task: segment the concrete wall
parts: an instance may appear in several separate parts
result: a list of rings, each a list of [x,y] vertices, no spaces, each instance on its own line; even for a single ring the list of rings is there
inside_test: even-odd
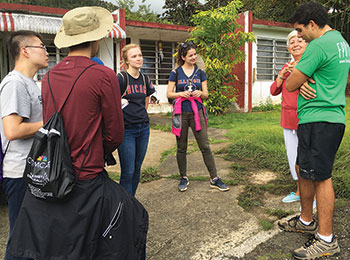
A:
[[[104,63],[104,65],[110,67],[112,70],[114,66],[113,64],[114,64],[113,39],[109,38],[105,38],[100,41],[100,48],[98,56]]]
[[[261,104],[271,103],[276,104],[281,102],[281,95],[275,96],[270,95],[270,87],[273,82],[272,80],[257,80],[255,71],[257,67],[257,46],[255,42],[252,47],[253,47],[253,57],[252,61],[253,69],[253,77],[252,96],[252,106],[257,106]],[[260,26],[260,28],[253,27],[253,32],[256,38],[269,38],[285,40],[287,39],[287,36],[292,29],[286,28],[281,29],[279,28],[268,26]]]

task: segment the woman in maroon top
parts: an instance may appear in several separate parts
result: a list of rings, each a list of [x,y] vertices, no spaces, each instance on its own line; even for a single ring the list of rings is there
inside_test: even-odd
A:
[[[293,57],[292,61],[287,63],[283,66],[276,79],[272,84],[270,88],[271,95],[278,95],[282,92],[281,115],[281,126],[283,129],[285,144],[290,170],[294,180],[296,181],[297,187],[296,192],[292,192],[282,199],[283,202],[287,203],[301,200],[300,199],[298,175],[297,172],[299,171],[298,166],[296,163],[298,140],[296,131],[298,126],[297,107],[297,102],[299,91],[292,92],[288,92],[285,86],[286,82],[286,79],[300,59],[307,45],[307,43],[301,38],[297,38],[297,31],[293,30],[288,36],[287,45],[288,43],[287,49]]]

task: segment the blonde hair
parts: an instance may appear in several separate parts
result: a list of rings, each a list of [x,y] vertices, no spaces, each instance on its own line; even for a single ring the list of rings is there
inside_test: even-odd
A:
[[[129,67],[128,63],[127,62],[127,55],[129,50],[135,48],[139,48],[141,51],[141,47],[137,44],[128,44],[124,46],[121,51],[121,55],[123,60],[123,63],[126,69],[130,68]]]
[[[290,32],[287,37],[287,45],[289,48],[289,45],[291,38],[296,37],[298,36],[298,32],[295,30],[294,30]]]

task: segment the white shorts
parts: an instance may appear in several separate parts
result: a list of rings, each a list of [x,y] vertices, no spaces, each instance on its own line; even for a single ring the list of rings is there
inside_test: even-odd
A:
[[[298,177],[295,168],[297,153],[298,141],[297,132],[296,130],[288,129],[283,128],[284,139],[285,145],[286,150],[289,163],[290,171],[294,180],[297,181],[298,179]]]

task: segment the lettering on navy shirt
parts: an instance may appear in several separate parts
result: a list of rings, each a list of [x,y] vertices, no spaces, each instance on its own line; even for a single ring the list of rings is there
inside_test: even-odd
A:
[[[127,89],[127,93],[128,95],[130,94],[141,93],[147,95],[146,85],[140,84],[141,85],[136,84],[134,85],[129,85]]]

